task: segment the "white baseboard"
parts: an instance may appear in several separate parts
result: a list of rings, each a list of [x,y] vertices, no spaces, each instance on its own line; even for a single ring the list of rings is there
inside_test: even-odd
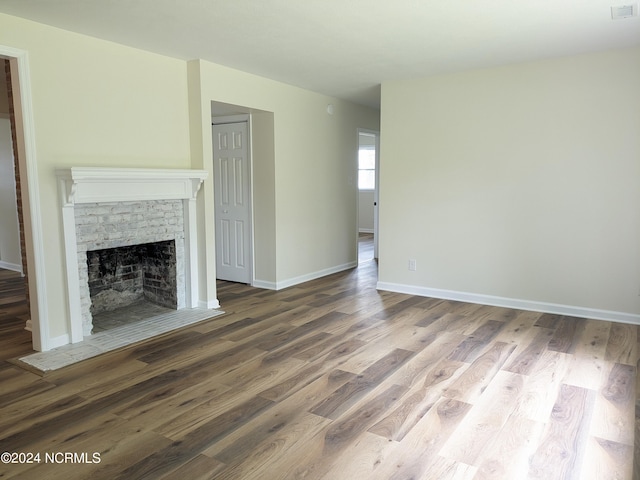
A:
[[[422,287],[384,282],[377,282],[376,289],[413,295],[451,300],[524,310],[602,320],[640,325],[640,315],[614,311],[603,310],[574,306],[494,296]]]
[[[275,282],[265,281],[257,279],[253,281],[252,286],[258,288],[273,290],[277,290],[277,283]]]
[[[279,290],[329,275],[354,268],[357,266],[357,262],[349,262],[349,263],[325,269],[300,276],[277,282],[271,282],[256,280],[253,282],[252,286],[259,288],[263,288],[273,290]]]
[[[349,262],[349,263],[314,272],[297,277],[292,278],[281,282],[277,282],[276,290],[282,289],[309,281],[356,267],[357,265],[357,261]]]
[[[210,301],[206,301],[200,300],[198,303],[198,307],[204,309],[219,309],[220,307],[219,300],[215,299]]]
[[[31,332],[32,332],[32,320],[30,319],[28,319],[25,324],[25,330]]]
[[[19,264],[15,264],[7,262],[0,260],[0,268],[22,273],[22,266]]]

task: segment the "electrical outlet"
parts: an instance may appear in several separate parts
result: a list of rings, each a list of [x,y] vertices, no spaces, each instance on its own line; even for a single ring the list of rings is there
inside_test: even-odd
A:
[[[408,267],[409,271],[416,271],[417,269],[417,264],[415,259],[409,259],[408,263]]]

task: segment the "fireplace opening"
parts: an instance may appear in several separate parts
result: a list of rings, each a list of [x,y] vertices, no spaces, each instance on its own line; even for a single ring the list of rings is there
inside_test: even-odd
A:
[[[175,240],[150,243],[87,251],[88,284],[91,304],[90,311],[93,321],[93,333],[136,321],[161,313],[169,309],[178,309],[176,266],[176,253]]]

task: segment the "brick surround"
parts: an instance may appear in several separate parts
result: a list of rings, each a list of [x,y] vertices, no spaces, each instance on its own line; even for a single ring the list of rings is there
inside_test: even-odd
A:
[[[92,327],[91,300],[87,259],[87,252],[99,250],[173,240],[175,244],[175,258],[176,308],[185,308],[185,281],[184,210],[182,200],[149,200],[136,202],[91,203],[76,205],[74,210],[75,216],[79,285],[83,335],[87,336],[91,334]]]

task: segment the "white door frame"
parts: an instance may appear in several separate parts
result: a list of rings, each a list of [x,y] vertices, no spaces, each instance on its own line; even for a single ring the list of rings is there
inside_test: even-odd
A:
[[[236,115],[228,115],[212,117],[212,126],[217,125],[240,123],[246,123],[247,131],[247,163],[249,170],[249,187],[248,191],[249,199],[248,203],[249,209],[249,241],[250,243],[248,251],[248,263],[250,271],[249,285],[253,285],[255,281],[254,248],[254,237],[253,194],[253,175],[252,152],[251,127],[251,114],[238,114]],[[214,191],[214,203],[216,197]],[[217,257],[217,249],[216,251],[216,259]],[[210,160],[213,162],[213,158]]]
[[[28,52],[6,46],[0,45],[0,57],[8,59],[10,63],[15,118],[18,141],[18,150],[15,154],[20,174],[23,206],[24,233],[25,237],[30,304],[30,319],[27,323],[27,328],[31,330],[33,350],[46,351],[58,345],[52,346],[50,340],[45,275],[45,260],[42,223],[41,218],[35,139]]]
[[[374,199],[374,258],[378,259],[378,237],[379,239],[378,225],[379,215],[378,217],[379,207],[379,177],[380,155],[380,132],[376,130],[357,128],[358,142],[358,146],[360,145],[359,134],[364,134],[373,135],[375,139],[375,176]],[[358,177],[357,173],[359,168],[358,159],[358,154],[356,154],[356,187],[359,194],[358,182]],[[358,224],[356,224],[356,230],[358,233],[359,229]],[[359,203],[359,195],[357,197]]]

